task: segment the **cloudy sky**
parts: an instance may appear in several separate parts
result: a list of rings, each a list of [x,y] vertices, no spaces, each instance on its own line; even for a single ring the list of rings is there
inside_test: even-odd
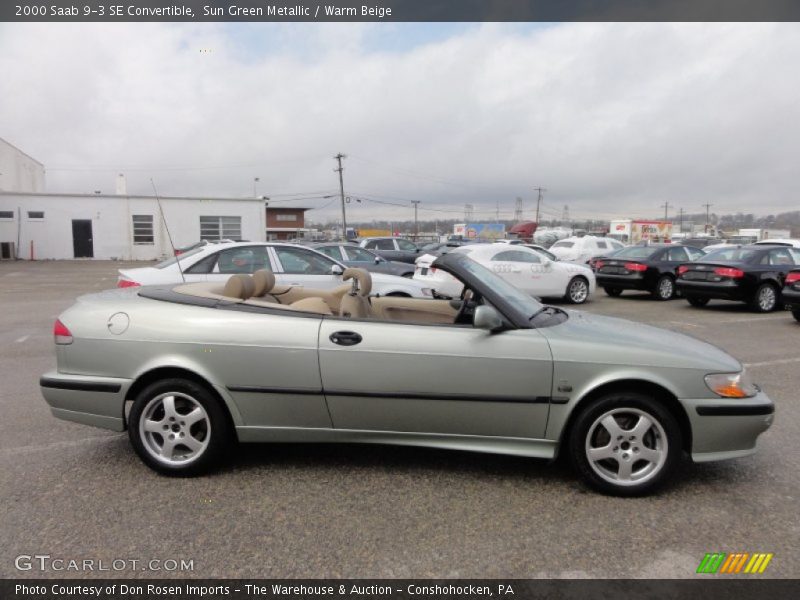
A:
[[[410,200],[420,200],[420,219],[456,218],[472,203],[476,220],[512,217],[515,198],[522,197],[526,217],[532,217],[536,186],[546,187],[543,216],[559,216],[566,204],[573,218],[663,215],[662,203],[697,213],[709,201],[717,212],[775,212],[800,209],[800,25],[794,24],[295,24],[6,24],[0,25],[0,136],[46,164],[48,192],[113,191],[115,174],[126,173],[129,192],[151,194],[151,177],[162,195],[243,196],[255,193],[316,208],[308,217],[317,222],[336,215],[338,182],[333,154],[345,152],[345,190],[352,197],[347,220],[411,218]]]

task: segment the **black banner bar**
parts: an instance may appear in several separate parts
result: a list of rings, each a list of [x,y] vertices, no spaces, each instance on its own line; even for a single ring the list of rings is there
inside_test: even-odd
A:
[[[559,599],[604,600],[611,598],[670,600],[701,598],[705,600],[794,600],[800,593],[800,580],[767,580],[755,575],[744,575],[728,579],[713,575],[701,575],[693,580],[544,580],[497,579],[475,580],[244,580],[236,579],[150,580],[62,579],[0,580],[0,599],[5,600],[84,600],[90,598],[105,600],[246,600],[301,599],[348,600],[368,598],[376,600],[404,599],[473,599],[488,598],[512,600],[555,598]]]
[[[638,21],[685,22],[709,22],[800,21],[800,2],[793,0],[360,0],[299,0],[280,2],[265,0],[40,0],[6,0],[0,4],[0,21],[15,22],[143,22],[148,21],[203,22],[242,21],[255,22],[561,22],[634,22]]]

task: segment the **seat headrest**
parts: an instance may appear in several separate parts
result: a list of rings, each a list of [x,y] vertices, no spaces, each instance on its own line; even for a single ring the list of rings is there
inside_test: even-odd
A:
[[[254,296],[259,297],[271,291],[274,287],[276,282],[276,278],[273,272],[267,269],[261,269],[254,272],[252,276],[255,288],[253,294]]]
[[[372,285],[372,281],[370,273],[364,269],[358,268],[346,268],[343,273],[343,280],[354,279],[357,283],[357,288],[352,295],[359,295],[363,297],[368,297],[371,291]]]
[[[237,298],[242,300],[246,300],[252,296],[255,288],[255,285],[252,278],[248,275],[242,274],[237,274],[231,276],[226,283],[222,295],[228,297]]]

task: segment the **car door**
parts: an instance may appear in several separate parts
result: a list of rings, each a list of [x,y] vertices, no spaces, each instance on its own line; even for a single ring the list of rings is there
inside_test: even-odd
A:
[[[398,238],[394,240],[397,247],[399,260],[413,264],[419,255],[419,250],[416,245],[409,241],[404,239]]]
[[[319,362],[325,396],[334,426],[338,429],[501,437],[540,438],[544,436],[552,384],[552,361],[548,343],[536,329],[514,330],[493,334],[467,326],[411,324],[370,320],[351,320],[334,317],[323,319],[319,337]]]
[[[335,274],[332,269],[339,264],[319,253],[297,246],[277,245],[270,248],[275,268],[276,283],[280,285],[303,286],[324,289],[335,288],[343,283],[341,274]]]
[[[364,247],[367,249],[372,251],[388,260],[398,260],[399,253],[392,238],[380,238],[367,241]]]
[[[554,274],[552,263],[547,266],[537,252],[519,248],[511,250],[502,250],[493,255],[486,266],[518,288],[533,296],[544,297],[563,295],[566,287],[566,282],[559,287],[558,274]]]

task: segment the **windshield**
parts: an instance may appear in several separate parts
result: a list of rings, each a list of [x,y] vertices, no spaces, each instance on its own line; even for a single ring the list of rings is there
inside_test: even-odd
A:
[[[158,269],[162,269],[171,265],[175,264],[179,258],[182,260],[186,258],[190,257],[204,250],[207,246],[200,246],[200,247],[181,253],[179,257],[174,256],[159,263],[153,266]]]
[[[550,247],[554,248],[570,248],[574,246],[574,242],[570,241],[559,241],[557,242]]]
[[[703,262],[721,261],[730,262],[749,262],[753,257],[757,255],[759,251],[752,249],[750,249],[735,247],[729,248],[722,248],[710,251],[710,252],[701,258]]]
[[[612,255],[616,258],[637,258],[641,259],[650,257],[658,248],[646,246],[630,246],[617,251]]]
[[[540,310],[544,306],[532,297],[526,294],[514,286],[498,275],[473,260],[464,260],[463,263],[465,269],[500,296],[516,311],[525,318],[529,318]]]

